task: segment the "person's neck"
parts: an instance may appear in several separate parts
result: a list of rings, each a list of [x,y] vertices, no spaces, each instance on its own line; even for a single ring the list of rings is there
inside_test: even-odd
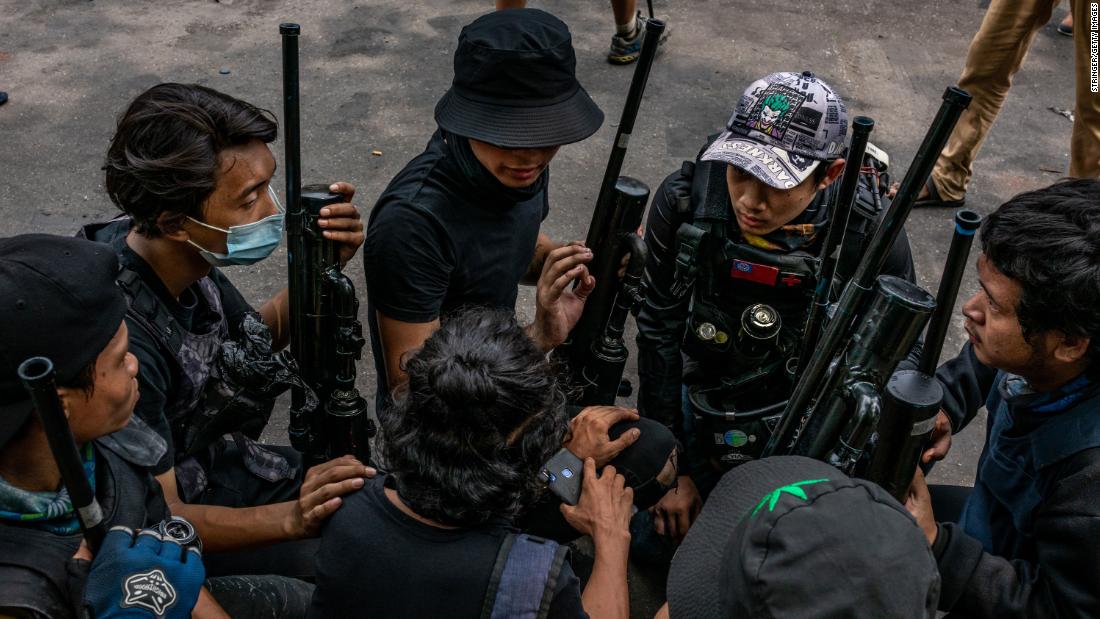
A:
[[[384,488],[384,492],[387,499],[402,512],[421,523],[437,528],[450,530],[457,529],[458,527],[445,525],[436,521],[421,516],[412,510],[408,505],[403,502],[395,489],[389,488]]]
[[[1084,362],[1067,364],[1044,368],[1043,371],[1030,376],[1022,376],[1027,382],[1031,389],[1038,393],[1043,393],[1057,390],[1080,376],[1087,369],[1088,364]]]
[[[148,263],[174,298],[177,298],[188,288],[210,273],[212,267],[194,251],[190,251],[179,242],[162,237],[149,238],[132,230],[127,234],[126,241],[127,245],[144,260]]]
[[[34,492],[56,492],[61,484],[61,475],[51,451],[44,431],[37,425],[0,450],[0,476],[10,484],[25,491]]]

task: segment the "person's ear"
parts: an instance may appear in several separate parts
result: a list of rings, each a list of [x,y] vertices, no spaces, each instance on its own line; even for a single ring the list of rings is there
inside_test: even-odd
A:
[[[1076,335],[1070,335],[1059,333],[1054,349],[1053,353],[1056,360],[1062,363],[1069,364],[1077,363],[1083,360],[1087,353],[1091,341],[1091,337]]]
[[[845,159],[839,158],[827,164],[828,165],[825,176],[817,187],[818,191],[825,189],[839,178],[843,171],[845,163]]]
[[[189,234],[184,228],[184,224],[187,220],[185,215],[178,213],[163,212],[158,216],[156,224],[164,237],[179,242],[185,242],[191,238]]]
[[[58,387],[57,391],[63,413],[67,419],[71,419],[70,407],[70,403],[73,397],[77,397],[79,395],[84,395],[82,391],[78,389],[74,389],[66,387]]]

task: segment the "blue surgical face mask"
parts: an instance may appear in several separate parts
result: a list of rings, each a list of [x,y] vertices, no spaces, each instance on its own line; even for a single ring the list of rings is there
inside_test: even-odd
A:
[[[199,249],[201,256],[210,264],[217,267],[232,265],[251,265],[268,257],[280,243],[284,225],[285,211],[273,189],[269,186],[268,191],[278,210],[276,214],[246,225],[232,226],[228,229],[219,228],[188,217],[193,222],[201,226],[226,233],[227,254],[218,253],[207,250],[189,239],[189,243]]]

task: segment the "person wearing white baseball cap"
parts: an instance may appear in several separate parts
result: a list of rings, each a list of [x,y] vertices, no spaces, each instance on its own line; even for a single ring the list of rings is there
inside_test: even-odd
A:
[[[817,265],[845,161],[848,114],[842,98],[826,83],[809,71],[774,73],[753,81],[742,94],[723,132],[709,138],[694,162],[687,162],[663,182],[650,208],[645,238],[650,254],[645,272],[649,293],[637,319],[641,414],[670,426],[685,450],[679,459],[679,484],[652,509],[655,532],[676,539],[682,538],[701,506],[701,497],[717,480],[718,472],[759,456],[790,392],[804,322],[817,282]],[[887,201],[882,195],[888,158],[872,145],[864,162],[856,205],[848,222],[837,271],[841,282],[851,275]],[[882,272],[916,280],[908,241],[902,233]]]

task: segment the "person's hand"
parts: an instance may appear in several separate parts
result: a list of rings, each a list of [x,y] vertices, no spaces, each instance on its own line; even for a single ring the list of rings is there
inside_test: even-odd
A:
[[[528,329],[528,334],[543,351],[550,351],[564,341],[581,316],[585,300],[595,286],[595,279],[589,274],[586,264],[592,260],[593,252],[580,241],[576,241],[551,251],[547,256],[536,289],[536,313],[534,322]],[[572,287],[573,280],[580,280],[578,286]]]
[[[952,444],[952,427],[949,418],[945,412],[941,410],[937,415],[934,428],[930,438],[929,447],[922,453],[921,462],[925,464],[935,461],[943,460],[946,456]]]
[[[632,255],[632,252],[627,251],[621,258],[619,268],[617,272],[617,276],[620,280],[624,277]],[[636,230],[636,235],[640,238],[644,238],[644,223]]]
[[[702,500],[696,487],[690,476],[684,475],[678,477],[676,486],[668,491],[650,510],[653,515],[654,529],[660,535],[669,537],[679,542],[683,539],[691,525],[697,517],[702,507]]]
[[[359,211],[351,202],[355,194],[356,189],[352,184],[345,182],[338,182],[331,184],[328,190],[344,195],[346,203],[328,205],[321,209],[318,224],[322,229],[324,237],[339,244],[338,257],[341,267],[347,264],[362,245],[365,239],[364,228]]]
[[[82,603],[94,617],[116,619],[184,619],[190,616],[205,577],[205,570],[199,549],[193,547],[185,548],[175,541],[163,538],[153,530],[143,530],[137,533],[127,527],[114,527],[108,533],[94,561],[86,544],[82,544],[73,558],[78,561],[92,561],[85,585]]]
[[[918,468],[906,496],[905,507],[917,521],[925,535],[930,546],[935,544],[938,529],[931,503],[931,499],[923,472]]]
[[[639,419],[638,410],[612,406],[592,406],[584,409],[571,420],[570,440],[562,445],[580,459],[593,458],[597,467],[602,467],[637,440],[642,432],[637,428],[631,428],[625,431],[613,442],[608,435],[610,427],[622,421],[634,421]]]
[[[610,465],[603,468],[602,473],[598,478],[595,462],[591,457],[584,460],[584,469],[581,494],[577,505],[573,506],[562,504],[560,509],[568,523],[575,529],[583,534],[590,535],[597,546],[619,542],[630,543],[629,524],[632,515],[633,499],[633,490],[625,485],[625,478]]]
[[[365,466],[352,456],[346,455],[313,467],[307,471],[300,490],[300,494],[284,526],[288,539],[298,539],[318,536],[324,520],[336,511],[342,502],[341,496],[351,493],[363,487],[367,478],[375,477],[377,471],[372,467]]]

